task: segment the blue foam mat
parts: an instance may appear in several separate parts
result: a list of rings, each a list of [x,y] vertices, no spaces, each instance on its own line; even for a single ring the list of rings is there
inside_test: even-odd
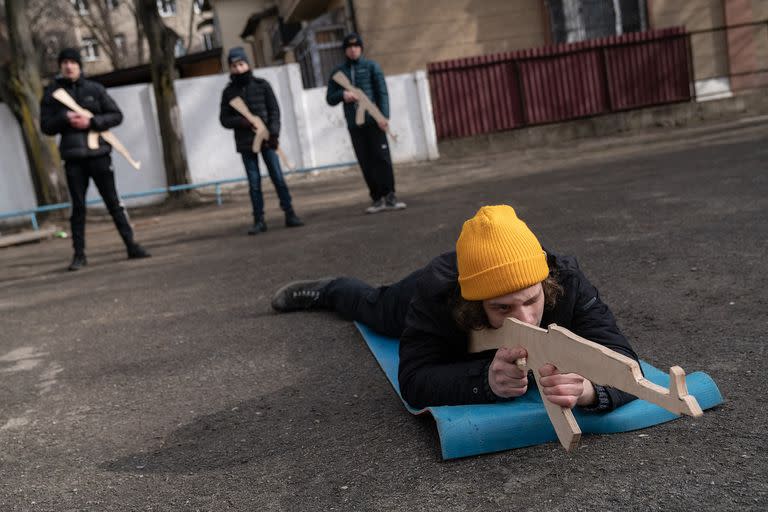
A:
[[[419,410],[411,407],[403,400],[405,407],[413,414],[430,413],[436,422],[444,460],[529,446],[558,440],[542,403],[538,391],[532,386],[525,395],[510,402],[493,404],[431,407]],[[609,413],[598,414],[585,412],[575,409],[574,413],[583,433],[607,434],[635,430],[670,421],[678,417],[658,406],[642,400],[636,400]],[[362,324],[356,323],[357,327],[398,395],[402,399],[398,383],[399,341],[379,334]],[[722,404],[723,399],[714,381],[706,373],[697,372],[687,375],[688,392],[695,396],[703,410]],[[657,384],[668,387],[669,375],[641,360],[642,368],[646,378]]]

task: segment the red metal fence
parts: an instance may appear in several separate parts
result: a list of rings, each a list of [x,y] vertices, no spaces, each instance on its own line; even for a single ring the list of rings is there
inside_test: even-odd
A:
[[[432,63],[428,67],[436,129],[439,138],[459,137],[510,129],[526,125],[547,123],[646,106],[691,100],[692,68],[689,38],[683,29],[678,27],[546,47]]]

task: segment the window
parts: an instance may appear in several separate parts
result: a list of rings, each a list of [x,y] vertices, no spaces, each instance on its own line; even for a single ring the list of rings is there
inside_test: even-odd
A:
[[[76,11],[81,15],[89,15],[89,9],[88,0],[72,0],[72,4]]]
[[[124,34],[117,34],[114,39],[115,44],[118,54],[125,57],[126,51],[126,40]]]
[[[164,17],[174,16],[176,13],[176,0],[157,0],[157,4],[158,10],[160,15]]]
[[[546,0],[551,22],[553,43],[568,43],[645,30],[647,25],[645,16],[646,8],[646,0]]]
[[[343,27],[324,26],[313,30],[306,30],[303,37],[295,48],[295,58],[300,67],[304,88],[310,88],[325,85],[331,71],[340,63],[344,61],[344,51],[341,46],[345,31]]]
[[[206,32],[201,34],[202,43],[205,50],[210,50],[214,48],[214,32]]]
[[[89,62],[95,61],[99,59],[99,44],[95,38],[82,38],[81,54],[84,61]]]
[[[59,45],[57,36],[50,36],[46,38],[44,51],[47,58],[52,59],[56,59]]]
[[[186,48],[182,39],[180,37],[178,40],[177,38],[174,48],[174,56],[176,57],[180,57],[185,55],[186,53]]]

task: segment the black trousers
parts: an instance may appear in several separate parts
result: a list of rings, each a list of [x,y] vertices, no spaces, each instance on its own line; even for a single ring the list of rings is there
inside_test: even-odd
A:
[[[406,313],[410,302],[415,293],[417,282],[423,271],[422,269],[412,273],[403,279],[391,285],[375,288],[362,281],[353,278],[343,277],[335,279],[323,289],[323,306],[334,311],[347,320],[360,321],[380,333],[390,337],[399,338],[405,328]]]
[[[349,130],[354,151],[370,193],[371,198],[376,201],[395,191],[394,173],[386,133],[376,125],[365,124],[361,126],[350,127]]]
[[[93,180],[127,248],[133,244],[133,232],[115,187],[114,174],[109,154],[104,156],[70,160],[65,162],[66,177],[72,204],[70,220],[71,224],[73,247],[76,254],[84,254],[85,246],[85,227],[86,209],[85,200],[90,178]]]

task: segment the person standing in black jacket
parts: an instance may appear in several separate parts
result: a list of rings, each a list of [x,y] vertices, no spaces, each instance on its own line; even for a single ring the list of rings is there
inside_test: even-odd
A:
[[[328,83],[326,98],[327,103],[332,106],[344,102],[344,112],[353,148],[368,188],[372,203],[365,211],[369,213],[403,209],[407,206],[395,196],[395,179],[386,131],[388,126],[388,121],[378,122],[366,112],[364,124],[356,125],[355,118],[359,99],[355,93],[346,90],[331,78]],[[385,77],[379,65],[374,61],[363,58],[363,42],[358,33],[350,33],[342,40],[346,61],[332,71],[331,76],[338,72],[345,74],[353,85],[361,90],[379,109],[385,118],[389,118],[389,98]]]
[[[85,228],[86,208],[85,201],[89,180],[93,180],[109,212],[126,247],[129,259],[150,257],[149,253],[134,241],[133,231],[115,187],[114,171],[111,160],[111,146],[100,137],[97,149],[90,149],[87,144],[88,133],[105,131],[120,124],[123,118],[121,111],[102,85],[82,77],[80,52],[76,49],[68,48],[61,51],[58,57],[60,73],[46,89],[42,98],[40,120],[42,131],[48,135],[61,134],[59,149],[61,157],[65,162],[66,177],[72,205],[70,221],[71,225],[74,255],[68,270],[77,271],[87,264],[85,249]],[[59,88],[64,89],[79,105],[93,114],[91,118],[75,113],[53,98],[52,93]]]
[[[637,355],[616,324],[613,314],[579,268],[575,258],[545,252],[534,235],[511,207],[503,205],[482,207],[473,218],[464,223],[455,251],[438,256],[426,266],[393,285],[374,288],[361,281],[347,277],[289,283],[276,292],[272,301],[273,309],[282,312],[315,309],[333,310],[347,319],[359,321],[388,336],[400,338],[399,386],[403,397],[412,407],[489,403],[513,399],[524,394],[529,384],[527,373],[516,366],[515,360],[528,356],[523,348],[505,348],[477,353],[467,352],[471,330],[501,327],[505,318],[512,317],[532,325],[546,327],[552,322],[637,361]],[[562,374],[551,364],[540,369],[542,394],[555,404],[571,408],[579,406],[592,411],[609,411],[636,398],[617,389],[593,384],[577,374]]]
[[[245,51],[241,46],[230,49],[228,60],[231,75],[230,81],[222,93],[220,109],[220,122],[223,127],[234,130],[236,149],[241,155],[249,183],[250,197],[252,202],[254,223],[247,233],[253,235],[267,231],[267,225],[264,218],[264,204],[257,153],[253,151],[253,142],[255,137],[254,126],[230,105],[230,101],[236,97],[241,97],[251,112],[261,118],[270,134],[269,140],[264,141],[260,151],[279,198],[281,208],[285,215],[285,226],[290,227],[299,227],[305,225],[293,210],[291,195],[283,176],[277,152],[279,146],[280,112],[276,98],[270,84],[265,80],[253,76]]]

